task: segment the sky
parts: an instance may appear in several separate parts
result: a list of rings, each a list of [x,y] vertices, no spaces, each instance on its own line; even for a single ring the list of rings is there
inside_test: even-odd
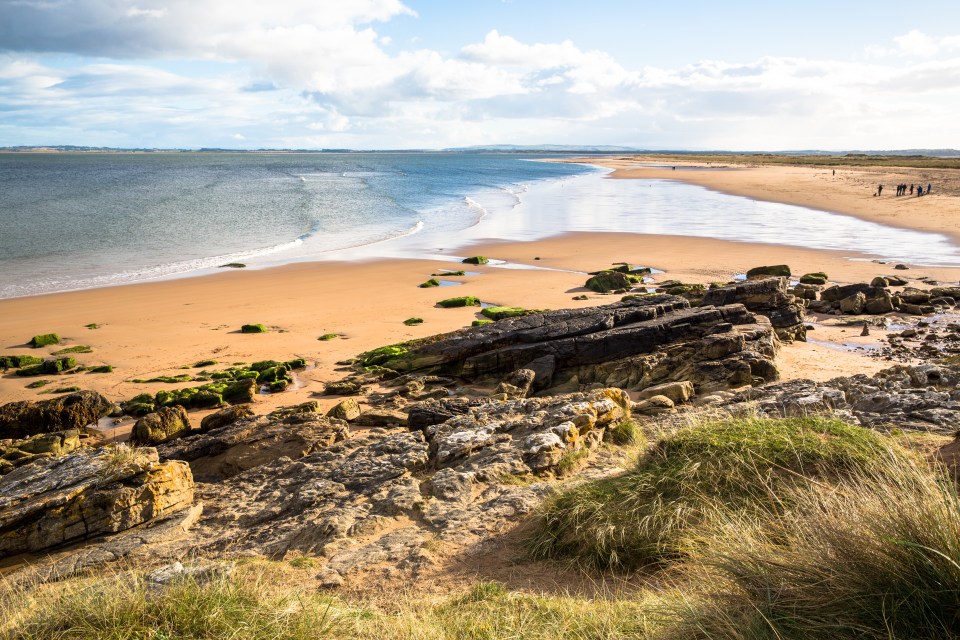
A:
[[[902,2],[846,0],[791,2],[664,0],[211,0],[0,0],[0,145],[73,145],[136,148],[341,148],[364,149],[441,148],[496,144],[618,145],[647,149],[744,150],[960,148],[960,131],[955,114],[960,103],[960,3],[954,0]]]

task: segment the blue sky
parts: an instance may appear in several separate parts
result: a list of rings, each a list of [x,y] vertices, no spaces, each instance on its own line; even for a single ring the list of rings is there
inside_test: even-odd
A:
[[[0,0],[0,146],[66,144],[130,147],[325,148],[435,148],[484,144],[599,144],[674,149],[876,149],[960,147],[954,112],[960,98],[960,2],[703,2],[476,0],[462,2],[367,0]]]

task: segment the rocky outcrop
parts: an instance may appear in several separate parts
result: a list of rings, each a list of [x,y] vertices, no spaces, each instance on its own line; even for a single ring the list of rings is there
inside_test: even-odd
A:
[[[137,421],[132,430],[130,439],[133,444],[140,445],[154,445],[163,443],[186,434],[190,431],[191,427],[186,411],[182,406],[177,405],[169,407],[161,407],[158,411],[148,414]]]
[[[403,371],[437,372],[495,385],[515,372],[526,369],[535,373],[530,388],[541,394],[548,390],[556,393],[598,386],[638,389],[665,382],[688,380],[699,388],[728,388],[777,379],[778,373],[772,361],[779,345],[769,324],[748,312],[740,303],[691,308],[685,299],[668,295],[644,295],[601,307],[555,311],[508,319],[447,334],[405,346],[380,365]]]
[[[441,423],[427,426],[421,431],[371,429],[351,438],[323,446],[297,460],[281,457],[217,483],[198,485],[209,515],[198,522],[194,537],[196,548],[231,555],[263,554],[276,559],[310,553],[325,562],[323,571],[335,585],[349,574],[372,570],[416,572],[434,564],[434,553],[429,548],[450,544],[463,549],[495,536],[537,506],[551,489],[542,479],[577,468],[603,440],[606,430],[614,427],[628,415],[629,398],[618,388],[555,397],[479,403]]]
[[[200,425],[200,432],[206,432],[226,426],[235,422],[243,418],[250,417],[254,415],[253,411],[246,405],[237,405],[224,408],[203,418]]]
[[[734,396],[724,405],[732,408],[749,402],[761,414],[773,416],[798,416],[814,414],[833,414],[853,423],[880,430],[896,429],[932,432],[947,435],[955,433],[960,423],[960,367],[931,365],[911,366],[898,365],[869,376],[862,374],[819,382],[807,380],[795,380],[745,391]]]
[[[157,447],[162,458],[189,462],[194,475],[198,481],[218,481],[282,458],[297,459],[349,437],[346,422],[323,416],[311,411],[244,418],[205,433],[184,437]]]
[[[933,313],[937,307],[952,307],[956,305],[960,291],[960,287],[939,287],[928,290],[924,290],[913,287],[907,287],[897,292],[890,291],[888,287],[906,284],[904,280],[891,277],[876,277],[869,283],[857,283],[846,285],[836,285],[823,290],[818,300],[811,301],[808,305],[809,310],[824,313],[838,313],[855,315],[864,314],[879,315],[897,311],[912,315],[927,315]]]
[[[719,306],[724,305],[741,304],[750,311],[767,316],[780,339],[790,341],[795,340],[806,341],[806,331],[804,323],[804,301],[787,291],[787,280],[781,277],[773,277],[746,281],[708,290],[705,295],[701,304]]]
[[[24,439],[9,441],[8,443],[0,442],[0,475],[6,474],[15,468],[39,460],[68,454],[79,448],[81,444],[80,432],[76,430],[67,430],[69,431],[40,434]]]
[[[116,406],[100,394],[92,391],[80,391],[48,400],[38,401],[18,401],[0,406],[0,439],[22,439],[36,434],[72,430],[83,430],[114,411]]]
[[[175,461],[160,462],[155,448],[133,449],[112,446],[94,449],[81,449],[69,455],[38,461],[16,469],[0,478],[0,558],[26,552],[39,552],[62,544],[119,532],[188,507],[193,503],[193,480],[187,463]]]

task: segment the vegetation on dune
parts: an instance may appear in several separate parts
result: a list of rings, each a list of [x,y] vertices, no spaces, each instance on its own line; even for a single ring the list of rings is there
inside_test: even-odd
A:
[[[636,568],[680,557],[687,547],[689,536],[720,503],[726,508],[751,512],[771,502],[781,491],[807,476],[829,482],[876,462],[885,455],[886,445],[877,434],[835,419],[817,417],[776,420],[751,418],[708,423],[685,429],[658,442],[629,472],[618,476],[585,482],[555,496],[543,506],[535,532],[530,541],[530,551],[535,558],[568,558],[593,568]]]
[[[792,505],[788,513],[769,513],[752,521],[730,511],[719,511],[687,564],[684,575],[693,596],[675,610],[676,623],[665,637],[746,640],[774,638],[960,638],[960,526],[960,503],[955,482],[940,471],[910,459],[895,456],[867,469],[859,469],[828,492],[811,481],[790,489],[782,499]]]

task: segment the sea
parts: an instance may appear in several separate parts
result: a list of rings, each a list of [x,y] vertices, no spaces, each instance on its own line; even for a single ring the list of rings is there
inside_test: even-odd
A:
[[[960,249],[945,236],[885,226],[833,213],[728,195],[669,180],[610,180],[607,170],[592,165],[550,162],[542,155],[467,153],[233,153],[167,152],[159,153],[0,153],[0,299],[208,273],[232,262],[259,268],[300,261],[427,257],[457,262],[467,244],[483,240],[532,240],[570,232],[591,231],[707,237],[746,242],[761,242],[849,252],[853,259],[871,258],[940,266],[960,266]]]

